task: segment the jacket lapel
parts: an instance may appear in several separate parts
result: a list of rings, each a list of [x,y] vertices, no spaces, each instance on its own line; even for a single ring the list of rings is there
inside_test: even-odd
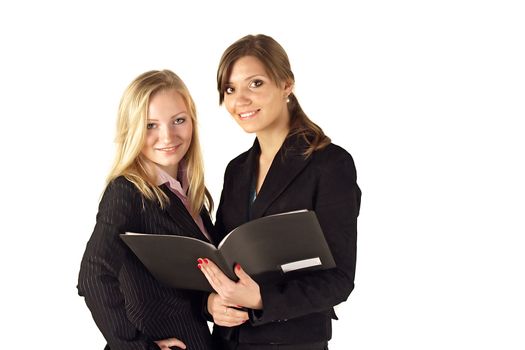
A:
[[[188,236],[197,238],[202,240],[209,241],[200,230],[198,226],[180,199],[164,184],[160,186],[163,191],[169,198],[170,202],[166,209],[167,212],[177,225],[180,226],[184,234]]]
[[[307,166],[312,157],[305,158],[303,154],[308,144],[298,136],[289,136],[285,141],[273,160],[267,175],[256,199],[251,208],[251,218],[252,220],[263,216],[268,208],[281,194],[305,167]]]
[[[252,206],[251,199],[255,170],[257,169],[260,152],[260,147],[256,138],[254,143],[247,153],[247,156],[244,161],[238,165],[234,171],[235,176],[233,190],[229,192],[230,203],[234,204],[235,206],[234,210],[240,222],[245,222],[250,220],[250,207]]]

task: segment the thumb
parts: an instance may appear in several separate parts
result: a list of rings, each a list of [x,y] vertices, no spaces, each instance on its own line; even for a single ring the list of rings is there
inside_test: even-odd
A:
[[[251,277],[242,269],[241,265],[237,263],[234,270],[237,277],[242,281],[251,280]]]

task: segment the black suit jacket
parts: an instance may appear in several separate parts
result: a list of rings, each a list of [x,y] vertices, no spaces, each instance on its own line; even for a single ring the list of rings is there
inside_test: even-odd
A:
[[[78,285],[79,294],[83,296],[97,325],[103,334],[112,350],[149,349],[158,349],[153,340],[175,337],[185,342],[189,349],[211,349],[211,336],[206,322],[202,314],[202,293],[168,288],[156,281],[123,242],[119,235],[127,231],[191,236],[202,240],[206,239],[181,201],[165,185],[161,187],[171,200],[169,206],[163,211],[156,202],[145,199],[133,184],[122,176],[109,183],[100,202],[95,228],[86,248],[81,264]],[[208,215],[204,211],[201,215],[209,233],[214,231]]]
[[[213,334],[228,339],[237,340],[242,343],[303,343],[329,340],[331,336],[331,319],[336,317],[332,307],[346,300],[354,287],[356,252],[357,218],[359,213],[361,192],[356,182],[356,174],[353,158],[341,147],[331,144],[307,158],[303,155],[307,142],[296,136],[289,136],[275,157],[254,203],[250,206],[250,193],[253,187],[260,151],[257,139],[251,149],[231,161],[226,169],[222,194],[217,213],[216,228],[219,240],[234,228],[250,220],[269,215],[294,210],[307,209],[315,211],[338,268],[300,275],[272,285],[260,285],[263,304],[262,312],[253,312],[250,321],[233,330],[215,325]]]

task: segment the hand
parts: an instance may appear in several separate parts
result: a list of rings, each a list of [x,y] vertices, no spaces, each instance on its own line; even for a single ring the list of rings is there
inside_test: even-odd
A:
[[[213,316],[213,320],[215,324],[222,326],[228,327],[232,327],[240,325],[248,320],[248,312],[239,310],[233,307],[235,306],[227,303],[216,293],[211,293],[208,297],[207,306],[208,312]]]
[[[234,305],[241,306],[253,309],[262,309],[263,305],[259,285],[246,273],[244,271],[239,264],[236,264],[235,269],[235,273],[240,280],[236,282],[230,280],[211,260],[199,258],[199,267],[209,282],[212,287],[221,297],[227,305]]]
[[[175,346],[182,349],[186,349],[186,345],[180,340],[176,338],[172,337],[172,338],[165,339],[156,341],[154,341],[160,348],[162,350],[171,350],[170,347],[174,347]]]

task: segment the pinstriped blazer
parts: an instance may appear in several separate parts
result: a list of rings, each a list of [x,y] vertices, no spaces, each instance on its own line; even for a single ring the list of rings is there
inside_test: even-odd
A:
[[[106,189],[101,200],[93,233],[87,244],[81,264],[78,283],[79,295],[84,296],[86,302],[98,327],[104,336],[111,350],[158,349],[154,340],[176,337],[184,342],[189,349],[211,349],[211,339],[208,327],[201,310],[203,294],[195,291],[179,290],[168,288],[156,281],[123,242],[118,235],[127,231],[191,236],[202,240],[206,239],[179,198],[164,186],[163,190],[170,198],[170,205],[164,211],[156,202],[145,199],[131,182],[123,177],[119,177],[110,183]],[[200,214],[209,233],[213,236],[213,227],[208,214],[204,211]]]

